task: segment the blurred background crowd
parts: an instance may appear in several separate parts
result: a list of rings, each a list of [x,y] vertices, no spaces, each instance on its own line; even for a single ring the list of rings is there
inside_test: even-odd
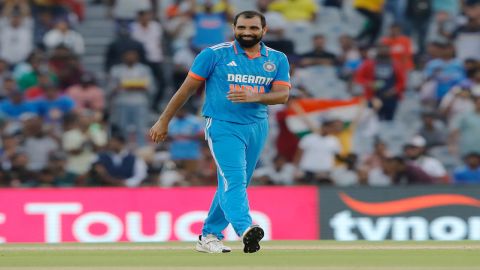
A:
[[[144,186],[196,186],[216,184],[216,167],[203,135],[204,123],[199,114],[203,97],[201,88],[171,123],[168,142],[157,145],[148,140],[148,130],[187,74],[196,54],[206,47],[233,39],[231,25],[234,13],[251,8],[263,12],[267,18],[268,32],[264,38],[266,45],[286,53],[291,65],[292,90],[289,104],[270,106],[270,136],[252,183],[258,185],[324,184],[341,186],[360,185],[382,186],[386,185],[480,183],[480,0],[29,0],[2,0],[1,4],[0,31],[0,187]],[[328,114],[310,119],[302,109],[299,114],[309,128],[309,132],[298,135],[289,127],[287,119],[300,100],[348,100],[361,99],[355,118],[347,122]]]

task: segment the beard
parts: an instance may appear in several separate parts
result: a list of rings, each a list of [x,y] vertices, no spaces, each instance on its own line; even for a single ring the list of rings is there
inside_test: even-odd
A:
[[[259,36],[255,36],[251,35],[252,39],[244,39],[244,37],[240,35],[236,35],[235,38],[238,42],[243,48],[250,48],[254,46],[262,40],[263,35]]]

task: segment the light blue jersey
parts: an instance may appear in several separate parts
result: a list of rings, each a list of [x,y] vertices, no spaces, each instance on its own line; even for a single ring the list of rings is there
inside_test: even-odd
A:
[[[260,53],[254,57],[249,57],[236,40],[219,44],[205,49],[196,57],[189,73],[191,77],[202,80],[206,80],[206,99],[203,109],[203,115],[214,119],[243,124],[249,124],[258,122],[268,117],[266,105],[258,103],[234,103],[226,98],[229,91],[245,91],[248,93],[269,93],[273,84],[282,84],[290,86],[289,65],[287,58],[283,53],[270,48],[261,43]]]

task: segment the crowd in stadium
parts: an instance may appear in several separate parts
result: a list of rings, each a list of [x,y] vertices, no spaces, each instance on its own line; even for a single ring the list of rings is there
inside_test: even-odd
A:
[[[204,139],[204,122],[199,113],[203,98],[201,88],[170,124],[168,142],[156,145],[147,137],[149,128],[187,74],[196,54],[205,48],[232,39],[231,24],[235,12],[247,2],[267,16],[268,32],[264,38],[265,45],[286,53],[291,65],[291,96],[287,104],[270,107],[271,136],[251,183],[258,185],[330,184],[341,186],[367,185],[480,183],[480,25],[480,0],[259,0],[253,1],[213,0],[106,0],[2,0],[1,5],[0,32],[0,187],[142,186],[188,186],[215,185],[217,175],[214,160]],[[105,49],[103,74],[87,70],[81,63],[86,50],[85,37],[77,30],[84,22],[90,6],[105,7],[106,20],[114,25],[115,37]],[[313,121],[301,109],[299,114],[311,131],[301,137],[289,128],[287,119],[299,100],[312,99],[347,100],[359,97],[360,105],[355,117],[348,122],[327,114]]]

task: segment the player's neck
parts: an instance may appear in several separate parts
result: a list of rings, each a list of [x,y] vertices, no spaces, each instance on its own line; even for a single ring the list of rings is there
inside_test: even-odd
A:
[[[253,46],[248,48],[242,47],[245,52],[249,55],[255,55],[259,53],[260,51],[260,47],[261,47],[260,43],[257,43],[257,44]]]

